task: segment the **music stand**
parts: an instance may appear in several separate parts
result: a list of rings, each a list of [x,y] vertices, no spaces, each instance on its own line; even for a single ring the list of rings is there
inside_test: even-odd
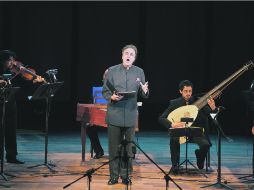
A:
[[[201,128],[196,128],[188,127],[189,122],[193,122],[194,120],[193,118],[183,117],[185,118],[181,118],[181,122],[183,122],[185,123],[185,127],[183,129],[184,134],[180,135],[181,136],[185,136],[186,140],[185,155],[185,159],[181,164],[180,162],[179,167],[184,164],[185,164],[185,170],[187,174],[188,163],[189,164],[194,168],[201,174],[205,177],[208,178],[205,174],[200,171],[188,158],[188,149],[189,137],[192,136],[201,136],[202,134]]]
[[[3,102],[2,108],[2,112],[1,129],[1,172],[0,174],[5,181],[8,181],[7,177],[4,175],[8,175],[4,173],[4,163],[3,165],[4,160],[4,156],[5,138],[5,118],[6,104],[11,97],[21,88],[19,87],[7,87],[5,88],[1,88],[0,91],[0,98],[1,98]]]
[[[33,166],[28,167],[28,168],[32,168],[41,166],[45,166],[52,172],[57,172],[51,168],[56,166],[57,165],[50,163],[47,162],[48,146],[48,123],[50,111],[50,108],[52,99],[58,90],[63,84],[63,82],[57,82],[55,83],[50,83],[42,84],[35,92],[32,97],[29,97],[30,100],[34,100],[45,99],[46,101],[46,108],[45,127],[45,146],[44,163],[42,164],[40,164]]]
[[[221,136],[223,135],[229,142],[233,140],[229,138],[225,136],[225,135],[220,124],[217,119],[217,117],[221,110],[221,108],[219,108],[218,111],[213,120],[216,127],[217,127],[218,137],[217,143],[218,148],[217,153],[218,157],[218,161],[217,178],[217,182],[213,184],[208,185],[200,187],[201,188],[205,188],[213,186],[220,188],[224,188],[233,190],[233,188],[231,188],[231,187],[227,185],[222,183],[221,180]]]
[[[254,122],[253,118],[254,112],[254,92],[250,90],[254,89],[253,88],[254,81],[253,79],[251,86],[249,90],[243,91],[243,95],[244,101],[247,106],[247,116],[248,118],[252,118],[251,121],[252,119],[251,123],[253,123]],[[252,173],[248,175],[240,177],[239,178],[239,179],[243,179],[247,181],[243,181],[243,183],[250,183],[254,182],[254,135],[252,135]],[[246,179],[249,178],[251,179]]]

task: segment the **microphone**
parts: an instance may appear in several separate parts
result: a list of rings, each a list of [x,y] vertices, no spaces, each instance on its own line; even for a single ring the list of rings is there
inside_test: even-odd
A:
[[[46,72],[48,75],[53,74],[57,74],[58,72],[58,70],[56,69],[49,69],[51,70],[47,70]]]
[[[58,69],[51,69],[49,70],[48,70],[45,72],[49,75],[51,83],[52,82],[57,82],[56,74],[58,73]]]

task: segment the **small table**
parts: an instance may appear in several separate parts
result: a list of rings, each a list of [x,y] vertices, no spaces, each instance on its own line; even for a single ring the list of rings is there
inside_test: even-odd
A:
[[[103,104],[82,104],[78,103],[77,106],[77,110],[76,121],[81,122],[81,134],[82,154],[82,160],[84,163],[85,159],[86,137],[86,128],[91,126],[92,127],[100,126],[106,128],[107,128],[107,125],[105,121],[106,113],[107,109],[107,105]],[[137,118],[135,128],[135,132],[138,132],[139,130],[139,124],[138,120],[139,114],[137,110]],[[142,106],[142,102],[138,102],[136,106],[140,107]]]
[[[105,119],[106,115],[107,105],[97,104],[82,104],[78,103],[77,106],[77,112],[76,121],[82,122],[81,123],[81,134],[82,154],[82,159],[83,163],[85,160],[85,156],[86,138],[86,128],[89,126],[99,126],[107,128],[107,124],[105,123]]]

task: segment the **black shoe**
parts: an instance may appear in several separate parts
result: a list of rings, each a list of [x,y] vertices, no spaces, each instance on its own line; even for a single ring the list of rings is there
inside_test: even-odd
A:
[[[200,170],[204,168],[204,159],[202,159],[200,154],[200,150],[196,149],[195,152],[197,160],[197,165]]]
[[[20,164],[24,164],[24,162],[19,160],[15,158],[13,159],[7,159],[7,163]]]
[[[132,184],[131,178],[129,177],[127,178],[122,178],[122,184],[128,185]]]
[[[108,182],[108,185],[113,185],[118,183],[118,179],[116,178],[110,178]]]
[[[97,152],[93,158],[95,159],[99,159],[103,157],[104,153],[105,152],[98,152],[98,154]]]

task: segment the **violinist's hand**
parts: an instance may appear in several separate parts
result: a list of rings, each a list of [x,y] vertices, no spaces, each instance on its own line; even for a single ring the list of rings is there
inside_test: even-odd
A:
[[[44,82],[46,80],[42,77],[40,76],[37,76],[33,81],[33,83],[37,83]]]
[[[174,122],[171,124],[172,128],[181,128],[185,127],[185,122]]]
[[[0,80],[0,86],[3,87],[7,85],[7,82],[4,80]]]
[[[118,95],[114,92],[112,96],[111,95],[111,100],[114,101],[120,101],[123,97],[124,96]]]

